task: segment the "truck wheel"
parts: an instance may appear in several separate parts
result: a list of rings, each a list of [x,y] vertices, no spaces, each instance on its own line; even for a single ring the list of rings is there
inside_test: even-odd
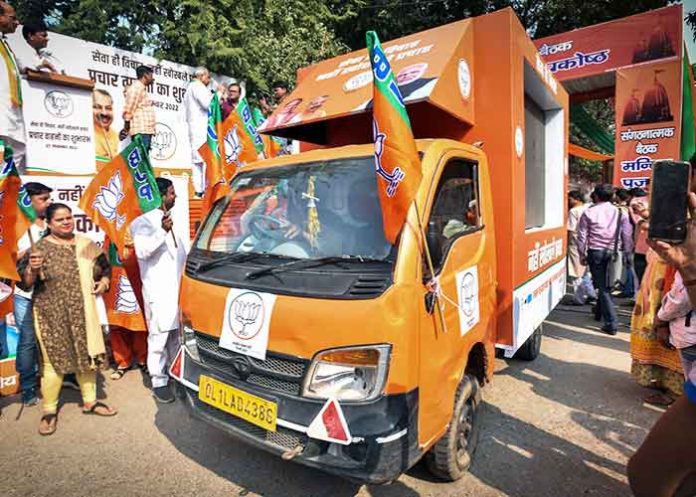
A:
[[[532,361],[536,359],[540,353],[543,330],[541,324],[520,348],[519,348],[514,357],[524,361]]]
[[[480,418],[481,389],[475,377],[471,375],[466,375],[459,386],[455,399],[453,416],[447,431],[425,456],[426,466],[433,475],[445,481],[455,481],[462,477],[466,472],[471,464],[478,442],[480,430]]]

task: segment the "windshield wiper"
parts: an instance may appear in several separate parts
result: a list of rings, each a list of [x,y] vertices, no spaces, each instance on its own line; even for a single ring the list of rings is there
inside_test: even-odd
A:
[[[325,257],[312,259],[297,259],[275,266],[271,266],[252,271],[246,275],[246,279],[255,279],[265,275],[274,274],[291,270],[304,269],[312,267],[317,267],[330,264],[339,264],[342,262],[389,262],[384,260],[360,256],[329,256]]]
[[[242,262],[263,256],[268,256],[268,254],[252,252],[233,252],[235,253],[230,253],[216,259],[200,264],[196,270],[197,271],[204,271],[228,262]]]

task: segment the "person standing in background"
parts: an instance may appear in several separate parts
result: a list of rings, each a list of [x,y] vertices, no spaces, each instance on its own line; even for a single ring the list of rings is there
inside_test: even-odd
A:
[[[152,138],[155,134],[156,120],[154,107],[148,93],[147,87],[154,83],[154,73],[152,68],[147,66],[141,65],[136,68],[136,75],[137,79],[127,88],[123,113],[124,127],[119,134],[120,140],[125,140],[127,136],[131,136],[131,138],[140,137],[149,155]]]
[[[231,83],[228,87],[227,95],[222,104],[221,108],[222,116],[222,121],[226,120],[229,115],[235,110],[238,103],[241,97],[241,86],[237,83]]]
[[[594,284],[599,292],[597,305],[595,311],[595,321],[605,320],[601,330],[613,336],[617,333],[618,323],[609,285],[610,272],[609,267],[613,260],[621,256],[620,252],[627,253],[633,250],[632,228],[628,216],[624,215],[620,209],[612,204],[614,196],[614,187],[608,184],[595,186],[594,195],[597,203],[586,210],[582,215],[578,224],[577,235],[578,249],[583,263],[588,263]]]
[[[23,99],[22,98],[20,69],[16,58],[8,43],[6,35],[14,33],[19,25],[19,21],[14,8],[10,4],[0,1],[0,138],[6,147],[8,145],[12,148],[14,160],[19,174],[26,174],[25,153],[26,135],[22,112]]]
[[[574,291],[574,303],[578,305],[584,305],[587,298],[596,298],[596,294],[592,285],[591,279],[588,273],[587,266],[582,263],[577,243],[577,227],[581,216],[587,208],[582,193],[577,190],[569,191],[568,198],[569,211],[567,224],[568,236],[568,275]]]
[[[202,198],[206,187],[205,182],[205,163],[197,150],[207,141],[208,110],[214,94],[208,87],[211,78],[208,70],[204,67],[198,67],[195,71],[195,77],[188,85],[184,98],[183,105],[191,150],[192,172],[192,181],[196,198]]]
[[[38,23],[28,23],[23,26],[22,30],[22,34],[26,42],[33,50],[31,60],[19,59],[20,68],[23,73],[28,69],[39,71],[46,71],[56,73],[60,72],[58,67],[59,63],[47,50],[49,38],[47,28],[43,22]]]
[[[647,267],[647,253],[649,248],[647,244],[647,222],[649,214],[649,207],[647,194],[642,188],[635,188],[630,190],[631,198],[629,205],[629,212],[633,223],[635,227],[635,240],[634,263],[637,279],[636,286],[640,286]]]
[[[21,288],[15,285],[14,296],[14,317],[17,330],[19,335],[16,356],[16,367],[22,392],[22,400],[25,406],[35,406],[38,402],[37,392],[38,386],[38,363],[33,310],[33,293],[31,288]],[[47,209],[52,204],[51,195],[52,189],[43,184],[35,182],[28,182],[24,186],[37,217],[27,233],[18,241],[18,259],[22,258],[31,248],[32,244],[41,240],[47,229],[45,218]]]

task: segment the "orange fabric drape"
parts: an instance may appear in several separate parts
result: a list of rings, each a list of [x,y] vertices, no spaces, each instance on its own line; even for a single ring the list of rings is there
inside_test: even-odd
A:
[[[585,148],[577,144],[569,143],[568,150],[568,154],[585,159],[595,161],[599,161],[603,162],[615,158],[611,155],[607,155],[596,152]]]

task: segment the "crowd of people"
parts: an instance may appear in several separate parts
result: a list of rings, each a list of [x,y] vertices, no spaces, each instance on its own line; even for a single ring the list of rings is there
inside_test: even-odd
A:
[[[19,281],[11,298],[3,298],[0,307],[0,358],[8,354],[5,315],[11,302],[10,322],[18,331],[16,363],[23,406],[32,407],[38,404],[40,391],[43,404],[39,432],[48,436],[56,431],[60,390],[64,386],[81,390],[84,413],[112,417],[118,410],[96,399],[96,372],[112,365],[111,380],[118,381],[133,367],[150,377],[153,397],[162,404],[176,400],[168,384],[168,368],[179,346],[178,286],[183,270],[188,242],[174,233],[171,211],[177,198],[172,182],[163,176],[156,179],[162,200],[162,206],[139,217],[131,224],[125,247],[117,247],[108,239],[102,247],[75,232],[75,222],[69,205],[51,201],[51,187],[37,182],[26,182],[24,186],[37,217],[26,234],[19,240],[17,251]],[[12,6],[0,0],[0,59],[5,69],[0,72],[0,132],[1,143],[12,148],[15,163],[21,174],[26,170],[24,155],[26,139],[22,113],[21,79],[28,71],[63,72],[62,63],[47,48],[49,40],[46,25],[27,23],[22,28],[23,38],[31,48],[31,59],[16,58],[5,36],[18,30],[19,20]],[[119,154],[124,140],[138,140],[149,154],[156,131],[157,115],[148,89],[156,81],[153,67],[141,65],[135,69],[135,80],[124,89],[123,126],[119,133],[113,126],[116,111],[113,96],[105,89],[95,89],[92,95],[96,166],[98,172]],[[235,111],[245,92],[240,83],[215,84],[206,68],[198,67],[188,85],[182,106],[192,153],[192,179],[195,195],[201,197],[205,189],[205,166],[198,150],[206,141],[209,108],[214,95],[219,95],[223,119]],[[134,259],[142,296],[141,302],[130,302],[139,311],[142,303],[142,319],[130,320],[128,327],[100,316],[98,306],[113,293],[116,285],[132,285],[122,272],[117,281],[111,276],[114,265],[126,265]],[[288,95],[289,86],[281,80],[272,84],[273,98],[260,97],[252,112],[256,126],[260,125]]]
[[[687,243],[676,246],[648,240],[647,236],[650,213],[647,193],[638,187],[631,190],[616,189],[607,183],[595,186],[588,200],[579,190],[569,191],[568,242],[568,273],[573,292],[571,303],[575,305],[591,305],[595,320],[603,322],[601,330],[613,336],[619,330],[614,297],[626,298],[633,309],[630,326],[631,336],[631,371],[639,384],[652,390],[642,399],[647,403],[663,406],[671,406],[651,431],[644,443],[629,463],[629,477],[635,496],[694,495],[696,484],[689,476],[696,464],[693,452],[693,430],[686,428],[696,417],[696,327],[691,324],[693,310],[696,306],[696,225],[691,221]],[[696,195],[691,194],[692,207],[696,208]]]

